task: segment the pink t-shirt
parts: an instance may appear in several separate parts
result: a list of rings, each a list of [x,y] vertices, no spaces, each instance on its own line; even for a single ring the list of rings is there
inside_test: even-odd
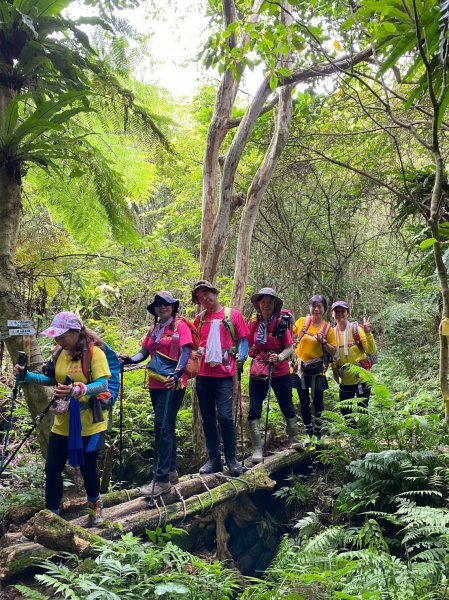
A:
[[[157,350],[163,354],[177,360],[180,354],[180,348],[185,345],[192,345],[192,336],[189,328],[181,319],[175,319],[174,329],[172,329],[173,323],[167,326],[162,337],[157,345],[151,336],[153,328],[149,330],[141,346],[147,349],[152,357]],[[164,383],[150,377],[148,387],[151,389],[167,389]],[[187,376],[184,372],[181,379],[182,387],[186,387],[187,383]],[[172,339],[175,334],[179,335],[178,341]]]
[[[267,358],[264,352],[275,352],[278,354],[284,350],[288,346],[293,345],[293,339],[290,331],[287,329],[283,337],[273,337],[273,333],[277,323],[278,323],[278,319],[274,318],[268,325],[267,332],[267,342],[263,344],[256,342],[257,334],[260,321],[251,319],[248,321],[248,325],[250,333],[248,337],[248,341],[249,349],[254,348],[256,352],[254,358],[263,359]],[[273,364],[273,368],[272,377],[279,377],[290,373],[290,368],[288,360],[284,360]]]
[[[233,377],[235,370],[235,361],[233,356],[229,355],[229,367],[228,369],[223,359],[221,364],[213,367],[205,362],[205,353],[203,353],[199,376],[222,377]],[[207,342],[212,320],[223,320],[225,316],[225,310],[223,306],[218,312],[214,313],[206,312],[202,321],[201,328],[199,332],[201,341],[201,347],[206,348]],[[231,320],[234,327],[236,341],[248,336],[249,331],[243,317],[239,311],[231,309]],[[222,322],[220,325],[220,337],[222,350],[230,349],[234,346],[234,342],[230,333],[226,328]],[[195,317],[194,326],[198,329],[202,312]]]

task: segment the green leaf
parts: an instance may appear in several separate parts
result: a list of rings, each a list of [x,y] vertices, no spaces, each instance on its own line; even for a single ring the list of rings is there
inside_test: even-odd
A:
[[[19,96],[16,96],[9,104],[5,112],[3,124],[2,136],[6,136],[10,135],[13,131],[17,123],[18,116],[19,102]]]
[[[426,250],[433,246],[437,241],[439,241],[432,237],[425,240],[419,244],[419,248],[422,250]]]
[[[276,90],[278,83],[278,78],[276,74],[273,74],[270,78],[270,87],[273,92]]]
[[[165,594],[171,593],[184,594],[189,594],[190,592],[189,588],[185,585],[172,582],[174,583],[168,583],[160,584],[156,585],[154,591],[157,596],[161,596]]]
[[[448,106],[449,102],[449,86],[447,86],[442,99],[441,102],[438,117],[437,126],[439,129],[444,118],[446,110]]]

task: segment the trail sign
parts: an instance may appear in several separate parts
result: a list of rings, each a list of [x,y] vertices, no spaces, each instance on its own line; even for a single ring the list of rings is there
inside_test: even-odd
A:
[[[24,328],[10,329],[9,332],[9,336],[20,336],[33,335],[36,333],[36,329],[35,329],[31,327],[27,327],[29,328]]]
[[[26,327],[30,327],[34,324],[32,320],[22,320],[24,321],[18,320],[7,320],[7,327],[15,327],[19,328]]]

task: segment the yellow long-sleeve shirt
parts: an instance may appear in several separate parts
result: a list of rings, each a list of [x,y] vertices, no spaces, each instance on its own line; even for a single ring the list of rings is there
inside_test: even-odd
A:
[[[358,325],[357,329],[363,349],[362,351],[354,341],[353,334],[352,325],[350,325],[348,335],[348,354],[344,356],[344,343],[345,331],[342,331],[337,328],[338,340],[338,345],[340,356],[335,361],[338,367],[348,364],[356,365],[361,361],[367,359],[367,355],[373,355],[377,352],[374,337],[372,333],[366,333],[362,327]],[[356,376],[347,369],[340,370],[341,382],[342,385],[355,385],[357,382]]]

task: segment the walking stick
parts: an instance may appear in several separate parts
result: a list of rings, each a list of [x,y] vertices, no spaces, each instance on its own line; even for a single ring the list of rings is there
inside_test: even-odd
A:
[[[18,446],[14,451],[9,457],[7,461],[3,463],[0,468],[0,476],[1,476],[13,459],[18,453],[24,444],[37,427],[48,412],[55,402],[57,398],[53,395],[51,400],[42,412],[41,414],[37,416],[34,422],[28,431],[22,439]],[[67,376],[64,382],[65,385],[73,384],[73,379],[69,376]]]
[[[267,435],[269,418],[270,400],[272,384],[273,363],[270,362],[269,369],[268,385],[267,398],[267,403],[266,418],[265,425],[264,442],[262,462],[263,464],[266,450]]]
[[[120,481],[122,484],[124,475],[123,462],[123,410],[124,388],[124,365],[121,361],[120,368],[120,389],[119,420],[119,461]]]
[[[13,414],[18,393],[20,385],[22,372],[15,376],[15,384],[11,396],[11,403],[10,410],[7,421],[5,436],[2,452],[0,466],[0,474],[3,472],[7,447],[8,445],[10,432],[12,427],[12,422]],[[25,367],[27,362],[27,356],[25,352],[19,350],[17,361],[18,365]]]
[[[241,463],[243,468],[245,468],[244,461],[244,446],[243,423],[243,406],[241,386],[241,381],[243,369],[241,368],[237,370],[238,380],[238,397],[239,415],[240,423],[241,445]],[[237,412],[237,406],[236,408],[236,414]]]
[[[168,411],[168,407],[171,390],[167,388],[167,392],[165,400],[164,411],[162,423],[161,430],[158,441],[155,447],[155,452],[154,469],[152,485],[151,496],[147,506],[150,508],[155,508],[154,496],[154,492],[156,480],[156,476],[159,465],[160,453],[161,448],[162,432],[166,426],[166,422]]]

